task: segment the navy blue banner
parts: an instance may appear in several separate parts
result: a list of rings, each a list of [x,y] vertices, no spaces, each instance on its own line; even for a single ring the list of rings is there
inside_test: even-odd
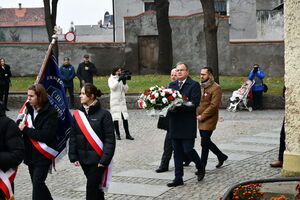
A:
[[[40,82],[45,88],[48,94],[48,98],[51,105],[55,108],[58,113],[59,122],[58,127],[57,133],[56,135],[58,143],[57,149],[56,149],[59,153],[57,157],[62,153],[66,146],[66,143],[69,137],[70,130],[73,119],[68,107],[68,104],[61,75],[59,70],[56,57],[52,54],[47,63],[44,75],[41,78]]]

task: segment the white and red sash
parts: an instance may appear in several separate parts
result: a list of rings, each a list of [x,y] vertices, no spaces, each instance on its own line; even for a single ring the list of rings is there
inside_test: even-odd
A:
[[[0,190],[2,190],[4,194],[6,199],[9,200],[13,200],[14,198],[12,187],[12,185],[11,185],[15,178],[17,172],[17,168],[13,169],[12,168],[5,172],[4,173],[1,169],[0,172]]]
[[[103,153],[103,143],[92,128],[88,120],[83,112],[78,110],[75,110],[74,113],[74,117],[80,129],[90,144],[100,157]],[[108,188],[111,182],[112,176],[112,161],[106,168],[102,181],[102,187],[105,192]]]
[[[58,152],[45,144],[45,143],[34,140],[30,138],[29,139],[32,143],[35,148],[45,157],[51,160],[54,160],[58,153]],[[25,104],[24,104],[19,112],[19,115],[25,115],[25,122],[26,126],[30,128],[34,128],[31,117],[31,115],[26,113],[26,101]]]

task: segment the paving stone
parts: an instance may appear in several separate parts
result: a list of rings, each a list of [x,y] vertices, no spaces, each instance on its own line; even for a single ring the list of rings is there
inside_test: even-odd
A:
[[[113,175],[116,176],[120,176],[131,177],[148,178],[158,179],[169,180],[173,180],[174,178],[174,172],[172,171],[170,171],[162,173],[156,173],[155,171],[151,170],[150,170],[132,169],[131,170],[120,172],[116,174]],[[185,171],[184,174],[184,180],[190,179],[191,178],[196,176],[192,173]]]
[[[268,150],[264,152],[249,151],[243,146],[242,150],[230,150],[224,149],[219,144],[231,144],[239,138],[248,137],[257,137],[256,135],[267,133],[270,136],[262,135],[259,137],[274,138],[278,138],[282,122],[283,110],[267,110],[261,111],[231,113],[224,110],[220,110],[220,119],[217,128],[214,132],[212,138],[215,143],[225,153],[229,155],[229,160],[224,163],[225,166],[219,169],[214,169],[218,159],[214,158],[208,158],[208,169],[210,165],[212,170],[207,170],[207,173],[203,181],[199,182],[194,174],[195,170],[195,166],[185,167],[184,172],[192,174],[192,178],[186,179],[184,186],[174,188],[170,188],[156,197],[109,193],[105,194],[105,200],[205,200],[210,200],[219,199],[231,185],[241,182],[249,180],[280,177],[280,169],[276,169],[270,168],[269,164],[278,158],[278,146],[274,145],[272,150]],[[129,110],[129,125],[131,133],[135,139],[134,141],[124,140],[125,135],[122,125],[120,128],[122,140],[117,142],[115,154],[114,158],[113,183],[128,183],[140,185],[153,185],[161,187],[165,187],[171,179],[165,179],[136,177],[116,176],[118,173],[134,169],[149,170],[156,174],[154,171],[158,165],[149,165],[149,163],[160,160],[163,148],[165,132],[156,128],[158,118],[148,116],[143,110]],[[85,189],[86,179],[82,170],[80,167],[74,167],[66,155],[57,166],[57,171],[48,175],[46,183],[55,200],[85,200],[85,193],[84,189],[80,191],[74,190],[81,186]],[[31,200],[31,183],[27,166],[21,163],[15,181],[15,195],[17,200]],[[199,153],[201,150],[200,139],[199,134],[195,144],[195,148]],[[9,117],[15,118],[18,110],[12,110],[6,113]],[[174,169],[172,167],[169,175],[172,179],[174,175]],[[126,186],[118,186],[122,189]],[[158,175],[162,177],[164,173]]]
[[[277,139],[273,139],[269,138],[267,139],[256,137],[244,137],[240,138],[234,141],[246,143],[253,143],[266,144],[279,145],[279,140]]]
[[[265,133],[260,133],[253,136],[256,136],[261,137],[276,138],[280,138],[280,132],[275,133],[277,134],[273,133],[267,132]]]
[[[275,147],[268,147],[260,145],[252,145],[236,144],[222,144],[218,145],[220,149],[225,149],[233,151],[244,151],[263,152],[268,151],[274,148]]]
[[[121,194],[126,195],[143,196],[147,196],[156,197],[160,195],[170,189],[170,188],[164,185],[158,185],[142,184],[126,183],[116,182],[112,182],[108,191],[109,194]],[[81,186],[81,187],[75,189],[75,190],[84,192],[86,191],[86,187],[85,186]]]
[[[225,151],[222,152],[228,156],[228,160],[231,161],[229,160],[236,161],[243,160],[253,156],[253,154],[240,153],[238,152],[234,153]],[[217,160],[217,156],[211,152],[210,151],[208,158],[210,159],[214,159],[215,161],[213,162],[218,162],[215,160]],[[214,161],[210,161],[212,162]]]

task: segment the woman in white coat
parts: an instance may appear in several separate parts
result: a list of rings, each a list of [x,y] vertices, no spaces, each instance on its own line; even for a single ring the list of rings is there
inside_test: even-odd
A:
[[[121,69],[120,67],[117,67],[113,68],[112,73],[109,79],[108,78],[108,83],[110,90],[110,110],[114,123],[114,125],[116,133],[116,138],[117,140],[121,140],[119,128],[119,123],[118,123],[121,119],[123,120],[123,124],[126,135],[126,139],[133,140],[135,139],[130,135],[128,125],[128,118],[129,116],[127,110],[125,94],[128,90],[128,86],[126,83],[126,77],[122,76],[120,76],[121,74]]]

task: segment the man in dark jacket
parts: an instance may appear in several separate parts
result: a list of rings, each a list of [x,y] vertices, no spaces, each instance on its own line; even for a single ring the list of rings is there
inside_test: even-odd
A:
[[[84,62],[80,63],[77,70],[77,77],[79,78],[80,82],[80,87],[81,87],[86,83],[93,83],[93,75],[97,73],[96,67],[95,66],[89,59],[89,55],[84,55]]]
[[[186,96],[191,103],[189,106],[183,105],[176,108],[168,113],[169,117],[169,130],[174,150],[175,174],[175,179],[171,182],[166,185],[170,187],[175,187],[179,185],[183,185],[183,153],[185,153],[189,158],[192,161],[196,164],[198,181],[201,181],[204,177],[205,171],[199,156],[194,149],[194,145],[197,132],[196,108],[199,104],[200,100],[200,86],[198,82],[192,80],[189,76],[189,71],[188,66],[184,63],[179,62],[176,66],[177,74],[177,81],[171,82],[168,87],[177,90],[184,96]]]
[[[59,68],[60,70],[61,76],[62,74],[62,78],[64,85],[65,91],[67,94],[67,90],[69,92],[71,108],[74,108],[74,85],[73,80],[75,76],[75,71],[74,66],[70,64],[70,59],[67,57],[65,57],[64,60],[64,64]]]
[[[24,155],[24,146],[20,131],[19,130],[15,122],[9,118],[5,116],[5,110],[4,106],[2,102],[0,102],[0,169],[4,173],[10,169],[14,169],[15,168],[22,162]],[[4,193],[3,193],[0,188],[0,200],[5,200],[5,198]]]
[[[10,83],[10,78],[12,75],[10,70],[10,66],[6,64],[5,65],[5,60],[6,59],[2,58],[0,60],[0,101],[4,101],[4,108],[5,106],[6,111],[10,111],[9,110],[7,107],[8,96]],[[4,96],[4,100],[3,99]]]

